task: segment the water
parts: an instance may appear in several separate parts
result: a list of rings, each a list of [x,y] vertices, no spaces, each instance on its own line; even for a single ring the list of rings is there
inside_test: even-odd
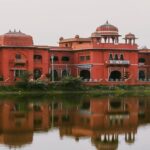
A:
[[[61,149],[66,150],[142,150],[149,150],[150,142],[149,143],[150,129],[150,97],[108,97],[94,98],[86,96],[79,100],[76,96],[66,97],[57,96],[49,98],[37,98],[31,101],[30,97],[22,98],[17,98],[12,100],[9,98],[1,99],[0,104],[0,150],[10,150],[8,149],[17,150],[50,150],[48,149],[59,150]]]

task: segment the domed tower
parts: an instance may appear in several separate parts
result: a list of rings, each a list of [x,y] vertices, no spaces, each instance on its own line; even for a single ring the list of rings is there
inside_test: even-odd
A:
[[[128,33],[127,35],[126,33],[124,40],[125,38],[125,43],[128,44],[135,44],[135,40],[137,39],[134,34],[130,33]]]
[[[33,41],[32,36],[26,34],[21,32],[22,31],[18,31],[18,33],[15,29],[14,31],[9,31],[9,32],[5,34],[0,36],[0,45],[9,46],[33,46]]]
[[[92,33],[92,37],[93,39],[97,39],[97,42],[104,43],[114,43],[112,44],[117,43],[119,42],[119,36],[120,36],[118,32],[118,28],[113,25],[112,25],[107,21],[106,23],[98,27],[97,26],[96,32]]]

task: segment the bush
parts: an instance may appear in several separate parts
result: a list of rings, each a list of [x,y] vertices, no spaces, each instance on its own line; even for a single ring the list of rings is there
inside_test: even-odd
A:
[[[81,89],[82,85],[81,87],[81,81],[82,83],[81,78],[74,77],[70,76],[63,78],[61,83],[61,87],[65,89],[73,90],[76,89]]]

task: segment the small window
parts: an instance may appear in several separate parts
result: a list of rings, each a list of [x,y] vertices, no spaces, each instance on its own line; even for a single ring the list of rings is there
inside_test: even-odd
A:
[[[85,60],[85,56],[80,56],[80,61],[84,61]]]
[[[143,58],[139,58],[138,62],[141,63],[145,63],[145,59]]]
[[[114,60],[118,60],[118,56],[119,55],[115,54]]]
[[[63,56],[62,59],[62,61],[69,61],[69,57],[67,56]]]
[[[21,59],[21,55],[20,54],[16,54],[16,59]]]
[[[109,56],[109,60],[113,60],[113,55],[111,53]]]
[[[86,60],[90,60],[90,56],[86,56]]]
[[[40,55],[34,55],[34,59],[38,59],[38,60],[42,59],[42,56]]]
[[[122,53],[120,56],[120,60],[124,60],[124,57]]]

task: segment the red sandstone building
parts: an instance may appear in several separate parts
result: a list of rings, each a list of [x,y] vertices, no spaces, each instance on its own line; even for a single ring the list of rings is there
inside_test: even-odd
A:
[[[49,46],[39,46],[34,45],[32,37],[21,32],[11,31],[5,34],[0,36],[0,76],[4,83],[11,82],[18,80],[21,75],[26,71],[31,72],[33,79],[51,78],[52,73],[54,73],[54,80],[56,81],[61,80],[64,76],[69,75],[77,77],[81,77],[83,80],[89,84],[101,84],[105,85],[120,84],[149,84],[150,78],[150,49],[138,49],[138,45],[136,43],[136,38],[134,34],[129,33],[123,38],[124,42],[120,43],[119,39],[121,35],[119,33],[118,28],[106,22],[105,24],[98,27],[95,32],[91,34],[88,38],[82,38],[77,35],[73,38],[65,39],[61,37],[59,42],[59,46],[55,47]],[[52,56],[54,56],[52,61]]]

